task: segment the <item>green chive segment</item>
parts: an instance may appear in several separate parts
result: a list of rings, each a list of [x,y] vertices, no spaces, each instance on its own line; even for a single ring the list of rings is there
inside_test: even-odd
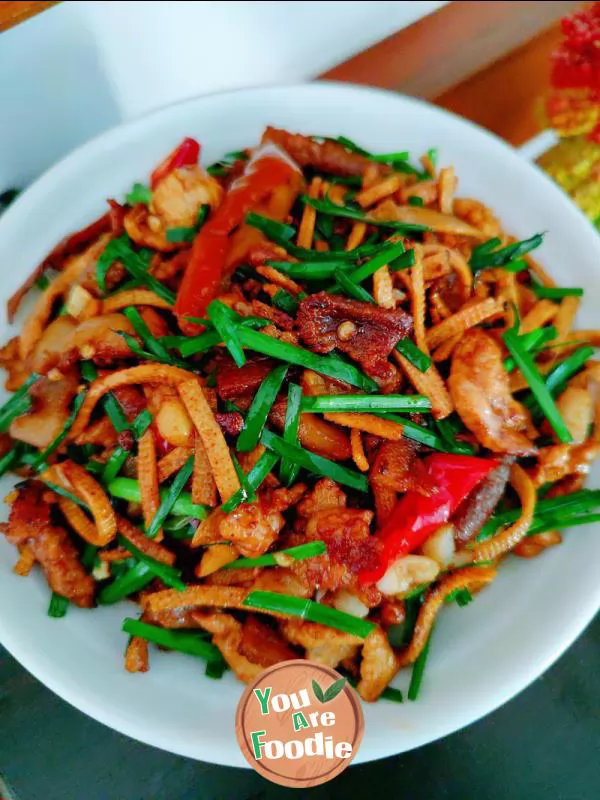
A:
[[[326,476],[341,484],[365,493],[369,490],[368,480],[365,476],[326,458],[315,454],[298,446],[287,443],[279,436],[268,430],[264,430],[260,441],[269,449],[283,458],[286,458],[314,473]]]
[[[125,618],[121,629],[132,636],[137,636],[162,647],[202,658],[208,661],[221,660],[222,656],[219,650],[207,640],[203,634],[167,629],[130,618]]]
[[[302,410],[306,412],[362,412],[393,411],[400,412],[427,411],[431,409],[431,402],[427,397],[420,395],[349,395],[327,395],[304,397],[302,401]]]
[[[123,477],[119,477],[107,484],[106,489],[112,496],[129,502],[140,503],[141,497],[139,484],[137,480]],[[187,516],[196,519],[202,519],[206,518],[207,510],[205,506],[198,504],[193,504],[190,493],[180,492],[175,500],[169,513],[178,516]],[[166,489],[161,489],[160,496],[163,501],[167,500],[170,490]],[[53,485],[49,488],[51,488],[56,491]]]
[[[269,413],[286,376],[288,369],[287,365],[281,365],[276,368],[264,379],[257,392],[247,414],[244,428],[237,439],[237,450],[241,452],[249,452],[255,448],[258,443]]]
[[[242,367],[246,362],[246,360],[242,346],[238,337],[238,327],[232,317],[229,309],[221,301],[215,300],[207,306],[207,314],[215,329],[228,350],[237,366]]]
[[[289,383],[283,439],[285,443],[295,446],[299,445],[298,435],[300,420],[300,413],[302,398],[302,390],[300,386],[293,383]],[[289,459],[283,458],[281,462],[280,471],[280,478],[283,485],[287,486],[291,486],[296,479],[300,470],[300,466]]]
[[[32,407],[32,401],[29,394],[29,390],[40,376],[34,373],[22,385],[9,399],[0,409],[0,433],[6,432],[12,422],[15,418],[28,412]]]
[[[280,564],[279,557],[286,556],[298,560],[302,560],[324,554],[326,551],[326,546],[324,542],[320,541],[315,541],[285,549],[277,552],[265,554],[255,558],[240,558],[225,565],[224,569],[239,568],[250,568],[262,566],[276,566]]]
[[[178,473],[166,493],[145,534],[150,538],[154,538],[157,534],[167,516],[171,513],[177,499],[191,476],[193,468],[193,456],[190,457]]]
[[[376,626],[372,622],[359,618],[325,605],[303,598],[267,591],[251,591],[244,601],[244,605],[259,610],[272,611],[312,621],[365,639]]]
[[[572,437],[557,408],[550,391],[539,372],[530,354],[526,351],[514,330],[507,330],[503,335],[503,339],[512,357],[529,385],[535,399],[561,442],[568,443],[572,442]]]

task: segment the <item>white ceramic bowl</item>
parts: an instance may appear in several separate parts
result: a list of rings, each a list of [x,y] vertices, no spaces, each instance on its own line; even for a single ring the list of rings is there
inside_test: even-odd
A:
[[[167,108],[109,132],[82,147],[48,172],[18,200],[0,221],[0,257],[3,301],[61,237],[101,215],[105,197],[122,197],[134,180],[145,180],[150,169],[186,134],[203,143],[203,163],[211,163],[224,153],[255,143],[267,123],[306,133],[348,136],[376,152],[409,149],[415,156],[438,146],[441,164],[454,164],[459,178],[459,195],[478,197],[494,209],[510,231],[521,239],[539,231],[549,231],[540,254],[544,265],[563,283],[587,288],[580,323],[593,328],[593,311],[599,304],[600,239],[592,227],[555,185],[505,144],[483,130],[440,109],[406,97],[369,89],[323,83],[285,88],[254,89],[203,97]],[[497,708],[539,676],[577,637],[600,606],[600,535],[592,526],[566,535],[564,544],[534,561],[508,559],[497,580],[466,608],[445,608],[434,635],[423,691],[417,702],[365,704],[366,732],[357,763],[407,751],[455,731]],[[39,574],[24,580],[11,572],[16,552],[0,535],[0,640],[31,673],[72,705],[111,727],[164,750],[220,764],[246,766],[234,736],[234,712],[243,687],[229,674],[219,683],[203,677],[203,664],[191,657],[152,651],[150,673],[130,676],[122,667],[126,637],[120,629],[122,619],[137,611],[130,603],[90,611],[71,608],[63,620],[46,617],[49,589]],[[13,335],[1,313],[0,341]],[[406,689],[408,674],[402,674],[395,684]]]

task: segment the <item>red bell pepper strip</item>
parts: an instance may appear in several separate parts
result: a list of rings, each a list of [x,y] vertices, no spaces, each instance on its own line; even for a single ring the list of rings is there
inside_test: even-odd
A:
[[[200,154],[200,145],[194,138],[187,137],[170,153],[152,173],[150,179],[150,186],[153,191],[156,188],[157,184],[175,169],[186,166],[193,166],[198,163]]]
[[[377,568],[359,573],[359,579],[362,584],[375,583],[381,578],[389,566],[400,557],[418,549],[437,528],[448,522],[461,503],[490,472],[497,467],[499,462],[494,459],[450,454],[436,453],[424,459],[423,463],[432,484],[436,487],[436,492],[427,497],[413,490],[406,493],[395,506],[383,527],[377,534],[383,544],[381,559]]]
[[[262,199],[271,194],[276,187],[288,181],[300,171],[291,160],[270,142],[260,148],[248,163],[242,176],[233,183],[220,205],[201,229],[194,241],[189,261],[178,293],[175,309],[180,328],[185,332],[194,332],[198,328],[186,321],[187,317],[201,317],[210,301],[215,297],[222,278],[229,242],[229,236],[244,220],[246,216]]]

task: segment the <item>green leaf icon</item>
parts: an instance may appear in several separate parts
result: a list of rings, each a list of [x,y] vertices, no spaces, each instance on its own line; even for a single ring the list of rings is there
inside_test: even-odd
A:
[[[322,703],[326,702],[325,701],[325,697],[323,692],[320,686],[317,681],[313,679],[312,682],[312,688],[316,698]]]
[[[346,678],[343,677],[333,683],[325,692],[324,697],[324,703],[328,702],[336,697],[343,689],[346,683]]]

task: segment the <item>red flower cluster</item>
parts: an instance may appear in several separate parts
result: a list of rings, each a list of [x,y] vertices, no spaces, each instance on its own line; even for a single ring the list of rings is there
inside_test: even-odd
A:
[[[564,18],[560,24],[565,38],[552,57],[551,82],[553,87],[559,89],[590,89],[596,102],[600,99],[600,2],[595,2],[590,6]]]

